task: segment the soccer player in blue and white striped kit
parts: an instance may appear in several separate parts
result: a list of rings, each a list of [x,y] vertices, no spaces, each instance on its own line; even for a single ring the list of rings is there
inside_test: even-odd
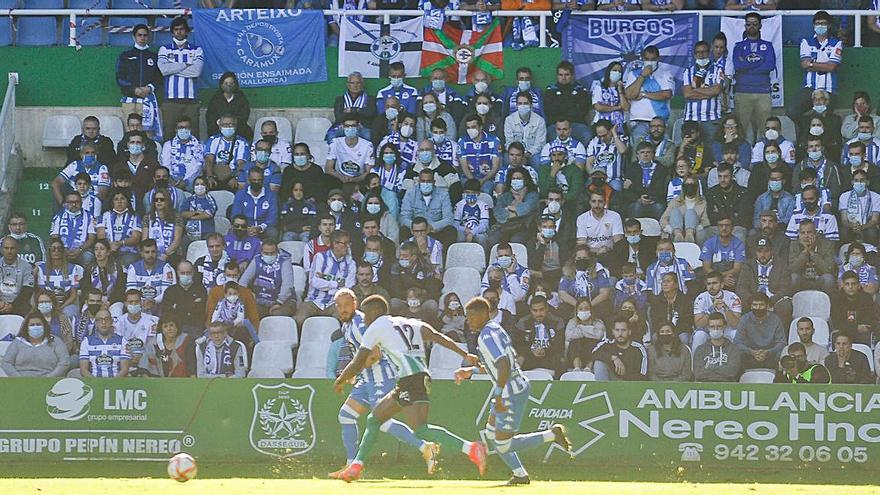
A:
[[[508,334],[499,324],[491,320],[489,302],[481,297],[475,297],[466,304],[466,317],[468,325],[472,332],[479,332],[477,343],[477,353],[481,362],[480,369],[488,374],[493,384],[493,404],[484,433],[489,443],[513,472],[513,477],[508,481],[508,485],[519,485],[531,483],[528,475],[516,452],[547,443],[554,442],[567,452],[571,452],[571,445],[563,425],[555,423],[549,430],[527,433],[518,433],[529,400],[530,386],[528,379],[524,376],[516,359],[516,352]],[[478,367],[459,368],[455,373],[456,383],[469,379]]]
[[[397,373],[386,357],[378,349],[368,362],[372,362],[357,376],[354,387],[339,412],[338,420],[341,426],[343,443],[347,454],[346,466],[352,463],[357,455],[360,439],[358,424],[358,418],[372,410],[380,400],[394,389],[397,379]],[[352,290],[344,288],[335,293],[334,300],[342,326],[341,330],[345,339],[355,353],[361,346],[362,340],[368,326],[363,313],[357,309],[357,298]],[[420,450],[427,464],[429,474],[433,474],[439,453],[439,447],[436,443],[420,440],[406,424],[391,418],[380,426],[380,431],[391,434],[400,441]]]

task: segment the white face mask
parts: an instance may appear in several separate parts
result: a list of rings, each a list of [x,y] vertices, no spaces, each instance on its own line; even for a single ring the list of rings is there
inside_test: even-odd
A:
[[[472,139],[476,139],[479,136],[480,132],[478,129],[472,128],[468,128],[467,131],[468,136]]]
[[[413,133],[413,127],[407,124],[400,127],[400,134],[402,137],[409,138]]]
[[[330,209],[334,212],[340,212],[343,208],[344,205],[342,201],[338,200],[332,200],[330,204]]]
[[[418,308],[420,305],[420,301],[417,299],[408,299],[407,302],[407,306],[408,304],[409,308],[414,309]]]
[[[449,305],[448,306],[449,309],[454,311],[460,309],[461,305],[459,301],[450,301]]]
[[[577,314],[578,319],[582,321],[586,321],[590,319],[591,315],[591,311],[578,311]]]
[[[489,111],[490,107],[486,104],[477,104],[476,107],[477,113],[480,115],[486,115]]]
[[[182,40],[178,40],[177,38],[173,38],[175,45],[179,46],[183,46],[187,43],[187,39],[185,38]]]
[[[766,139],[771,141],[776,140],[779,138],[779,133],[777,130],[773,129],[767,129],[765,132],[765,137]]]
[[[226,299],[230,304],[234,304],[238,302],[239,298],[239,296],[237,295],[228,295],[227,297],[226,295]]]
[[[199,184],[194,186],[194,191],[196,195],[204,195],[206,191],[206,186],[201,184]]]
[[[554,200],[553,201],[549,201],[547,204],[547,208],[549,212],[553,214],[556,214],[561,210],[561,206],[559,202]]]

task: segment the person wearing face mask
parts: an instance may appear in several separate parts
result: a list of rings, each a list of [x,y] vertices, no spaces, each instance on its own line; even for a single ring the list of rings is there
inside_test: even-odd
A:
[[[418,141],[432,138],[432,122],[438,119],[443,121],[446,129],[443,133],[446,139],[453,140],[457,138],[457,128],[456,124],[457,120],[450,114],[450,109],[448,104],[441,103],[440,98],[431,91],[421,96],[420,108],[420,112],[417,119],[415,136]]]
[[[618,61],[611,61],[605,69],[603,77],[594,81],[591,87],[592,105],[594,111],[593,125],[602,120],[607,120],[617,127],[618,133],[622,134],[625,132],[624,125],[624,116],[631,106],[627,97],[622,79],[623,73],[623,64]]]
[[[878,280],[877,269],[867,261],[869,257],[865,246],[859,242],[853,242],[849,244],[844,262],[840,267],[838,274],[838,284],[842,285],[844,275],[849,271],[855,272],[859,277],[859,283],[863,291],[873,297],[877,294],[880,283]],[[871,261],[875,258],[872,252]]]
[[[43,315],[35,312],[28,315],[21,324],[17,335],[8,346],[2,360],[2,371],[9,377],[30,377],[34,376],[49,377],[61,377],[65,376],[69,368],[70,359],[64,342],[47,331],[49,326]]]
[[[144,117],[137,113],[130,113],[126,115],[125,126],[125,132],[120,140],[116,143],[116,161],[111,165],[114,165],[127,154],[129,143],[129,137],[136,133],[144,133],[143,153],[156,160],[160,151],[157,141],[147,135],[143,125]],[[112,172],[111,167],[111,175],[116,176]]]
[[[492,210],[495,221],[495,226],[489,230],[489,244],[496,244],[503,239],[513,242],[526,243],[529,236],[528,232],[533,229],[534,215],[538,208],[539,197],[537,187],[532,180],[531,176],[523,167],[508,169],[505,191],[499,196]]]
[[[644,235],[640,221],[636,218],[628,218],[623,222],[625,245],[621,248],[617,249],[612,252],[613,257],[609,259],[608,265],[612,267],[620,267],[625,263],[632,263],[636,268],[636,272],[640,278],[643,278],[648,268],[656,259],[656,248],[659,237],[648,236]]]
[[[203,329],[203,323],[205,319],[205,309],[207,298],[207,288],[197,279],[194,265],[185,260],[178,263],[177,268],[178,283],[166,289],[166,296],[162,304],[162,314],[176,314],[181,331],[192,334],[196,334]]]
[[[689,242],[702,243],[708,235],[709,220],[708,213],[708,203],[700,192],[698,179],[691,175],[684,180],[682,187],[682,194],[668,202],[667,207],[659,221],[662,229],[673,238],[674,242]]]
[[[215,121],[219,128],[219,133],[211,134],[204,147],[204,172],[212,188],[223,188],[236,192],[238,184],[237,178],[240,171],[244,169],[250,156],[249,149],[250,145],[246,139],[237,133],[237,124],[238,120],[234,115],[224,114]]]
[[[764,293],[759,293],[752,297],[751,311],[743,315],[737,327],[734,343],[739,347],[743,354],[743,369],[764,368],[776,369],[781,352],[787,342],[787,333],[780,318],[774,313],[769,311],[769,299]]]
[[[465,110],[464,106],[464,102],[456,90],[447,84],[447,75],[444,69],[438,68],[434,68],[429,77],[429,83],[420,91],[420,99],[424,107],[424,97],[429,94],[434,95],[438,108],[444,108],[453,120],[453,123],[463,116]],[[431,12],[440,12],[443,10],[434,10]],[[453,134],[449,139],[455,139]],[[425,109],[426,114],[431,113]],[[424,139],[424,136],[418,139]]]
[[[561,308],[561,312],[566,313],[576,306],[577,299],[585,297],[590,299],[594,314],[603,317],[611,314],[612,308],[613,288],[610,281],[611,277],[610,271],[593,257],[588,249],[584,246],[577,246],[574,255],[567,260],[562,269],[562,277],[560,281],[558,293],[561,301],[566,304]]]
[[[527,267],[519,262],[510,244],[506,242],[500,242],[496,248],[496,260],[489,266],[502,270],[502,275],[499,287],[503,292],[509,295],[514,303],[519,303],[524,300],[529,291],[530,281],[530,273]],[[493,285],[491,282],[488,268],[481,281],[481,289],[486,289]],[[512,314],[517,314],[518,312],[515,307],[510,309]]]
[[[236,180],[238,190],[246,189],[247,183],[247,177],[251,169],[258,169],[264,172],[264,183],[268,185],[269,189],[278,195],[282,178],[282,173],[278,164],[271,159],[271,142],[263,140],[258,140],[253,144],[254,148],[254,160],[249,162],[242,168],[238,171]]]
[[[791,282],[791,276],[788,264],[784,258],[778,256],[772,240],[766,237],[759,237],[753,244],[753,254],[744,264],[737,281],[736,292],[742,300],[750,301],[755,293],[762,293],[769,297],[772,305],[772,310],[785,322],[790,321],[792,313],[792,304],[791,297],[793,293]]]
[[[704,41],[699,41],[694,46],[693,52],[696,63],[685,71],[682,88],[685,100],[685,108],[684,121],[696,121],[701,128],[703,136],[713,136],[716,132],[722,112],[722,94],[726,77],[722,67],[716,64],[711,64],[709,44]]]
[[[739,347],[730,340],[724,336],[724,329],[727,325],[723,315],[719,313],[714,313],[709,316],[708,330],[709,340],[703,344],[694,348],[693,365],[695,382],[736,382],[739,378],[743,368],[742,364],[743,354]]]
[[[123,337],[127,344],[126,350],[131,358],[130,365],[130,375],[139,376],[143,373],[146,363],[141,363],[146,347],[146,343],[150,336],[155,335],[158,323],[158,317],[144,312],[143,300],[140,290],[130,289],[125,292],[125,313],[115,320],[115,332]]]
[[[696,275],[687,260],[676,256],[674,243],[669,239],[661,239],[657,244],[655,261],[648,266],[645,276],[648,289],[656,296],[665,291],[666,280],[664,276],[669,273],[675,274],[675,288],[683,294],[694,293]]]
[[[736,76],[735,83],[735,110],[737,117],[747,128],[750,124],[753,133],[757,134],[760,127],[770,114],[771,108],[771,99],[770,92],[771,84],[770,73],[776,70],[776,54],[772,43],[761,39],[761,30],[762,18],[760,14],[752,12],[745,16],[745,35],[743,40],[736,43],[733,50],[733,64]]]
[[[841,158],[841,163],[848,163],[848,157],[849,145],[856,143],[861,143],[865,148],[864,156],[866,161],[871,164],[877,164],[880,160],[880,138],[874,137],[875,129],[873,119],[870,115],[863,115],[857,119],[857,133],[855,137],[847,141],[843,147]]]
[[[38,235],[28,231],[28,227],[27,220],[22,212],[14,211],[10,216],[7,225],[9,236],[16,240],[18,244],[18,257],[32,265],[47,258],[46,248],[44,243]]]
[[[418,142],[415,138],[415,131],[417,119],[414,114],[402,114],[397,117],[396,122],[388,132],[380,135],[381,139],[376,148],[379,152],[376,158],[381,163],[383,148],[388,145],[394,145],[398,151],[400,162],[407,168],[411,167],[416,160],[416,149]]]
[[[262,170],[255,168],[248,173],[248,188],[237,191],[231,212],[231,216],[244,215],[248,223],[248,233],[253,236],[270,237],[277,237],[278,203],[276,194],[263,184],[265,176]]]
[[[792,187],[796,190],[805,182],[811,182],[822,190],[824,196],[832,202],[831,206],[838,204],[837,200],[842,192],[842,187],[840,167],[834,160],[834,155],[827,154],[824,141],[821,137],[811,135],[806,141],[804,149],[805,155],[792,172]],[[813,169],[814,178],[805,175],[806,169]]]
[[[532,100],[528,92],[523,91],[516,94],[516,111],[508,115],[504,121],[504,134],[506,143],[521,142],[526,150],[526,157],[533,166],[539,165],[541,151],[547,141],[546,121],[534,111]]]
[[[476,179],[470,179],[465,182],[463,198],[455,206],[454,211],[453,224],[457,232],[457,242],[475,242],[486,247],[489,226],[490,208],[480,197],[480,184]]]
[[[463,98],[468,112],[473,113],[479,111],[476,107],[477,103],[477,97],[481,95],[488,97],[487,108],[483,114],[488,114],[491,112],[500,113],[502,106],[502,99],[492,91],[490,86],[492,81],[491,76],[482,70],[478,69],[472,73],[471,78],[473,84]]]
[[[436,183],[438,187],[444,187],[449,191],[450,199],[454,202],[460,200],[462,193],[462,184],[457,170],[452,164],[458,162],[446,159],[441,151],[444,147],[443,145],[437,146],[433,140],[425,139],[420,142],[416,151],[416,159],[414,163],[405,173],[402,189],[407,190],[413,187],[417,187],[418,177],[422,170],[429,169],[435,171]],[[453,141],[444,141],[443,144],[455,145]],[[453,158],[457,159],[457,150]]]
[[[413,87],[404,83],[405,71],[405,65],[401,62],[394,62],[389,65],[388,74],[390,84],[378,91],[376,98],[376,108],[377,114],[381,114],[385,112],[386,105],[385,104],[387,98],[391,96],[396,97],[405,111],[410,114],[415,115],[418,98],[418,91]]]
[[[236,119],[235,133],[249,142],[254,138],[254,132],[247,122],[250,116],[250,104],[246,96],[239,86],[238,78],[234,72],[225,72],[220,77],[218,90],[214,94],[208,104],[206,112],[207,134],[214,135],[221,131],[220,126],[216,122],[223,115],[233,115]]]
[[[872,118],[874,125],[875,133],[875,137],[880,137],[880,117],[873,112],[870,94],[864,91],[857,91],[853,93],[853,98],[851,108],[852,112],[844,117],[841,126],[841,134],[844,140],[849,140],[856,137],[858,132],[858,120],[863,116],[868,116]]]
[[[814,99],[812,103],[812,111],[823,115],[828,107],[833,107],[833,101],[830,97],[839,92],[837,71],[842,61],[843,42],[829,33],[833,25],[833,17],[823,10],[815,13],[812,18],[814,35],[802,39],[800,43],[800,65],[804,73],[804,79],[800,92],[794,97],[789,99],[788,115],[795,123],[806,113],[810,112],[811,98],[816,90],[824,90],[829,98],[818,109]],[[839,133],[839,120],[838,127],[832,131]]]
[[[425,218],[430,225],[433,237],[446,246],[452,244],[457,237],[457,232],[452,225],[453,219],[453,213],[449,191],[441,187],[436,187],[435,180],[435,172],[430,169],[423,169],[419,174],[419,187],[407,190],[402,201],[400,217],[401,238],[409,237],[409,232],[413,227],[413,220],[418,217]]]
[[[819,202],[819,190],[814,186],[811,185],[804,188],[802,194],[803,202],[803,209],[794,213],[791,217],[786,230],[786,235],[791,239],[796,239],[798,235],[798,228],[801,223],[808,220],[816,224],[817,232],[824,238],[830,241],[840,241],[840,235],[837,220],[833,214],[823,211]],[[877,219],[875,219],[874,225],[869,225],[866,221],[865,226],[877,226]],[[873,214],[880,216],[877,212]]]
[[[162,76],[157,64],[157,52],[150,50],[149,43],[151,31],[146,24],[138,24],[132,29],[133,47],[119,54],[116,65],[116,80],[122,94],[121,104],[122,114],[127,116],[131,114],[144,115],[144,99],[159,92],[163,83]]]
[[[374,149],[372,143],[358,135],[359,123],[358,117],[352,114],[343,117],[343,130],[344,136],[335,138],[331,141],[324,170],[327,174],[343,183],[360,182],[366,175],[374,163]],[[379,136],[384,136],[384,133],[374,133]]]
[[[766,211],[771,211],[775,213],[777,222],[783,226],[787,226],[791,217],[794,212],[794,206],[795,200],[793,195],[784,189],[785,180],[787,167],[782,167],[769,171],[767,185],[765,191],[757,197],[754,204],[755,210],[753,221],[753,225],[755,230],[762,229],[761,214]],[[750,189],[753,193],[757,191],[751,189],[752,185],[750,183]]]
[[[249,364],[247,350],[244,343],[234,339],[230,334],[232,329],[227,323],[217,321],[210,324],[203,337],[196,340],[195,345],[197,376],[201,378],[245,378]]]
[[[182,115],[176,124],[176,134],[172,135],[163,145],[160,158],[162,165],[169,169],[170,175],[175,185],[187,188],[191,185],[196,176],[201,175],[205,169],[205,154],[207,149],[192,132],[192,124],[188,117]],[[143,152],[142,143],[130,142],[128,147],[130,164],[129,168],[135,176],[135,183],[142,184],[137,180],[139,167],[133,169],[131,165],[139,165],[134,159],[140,159]]]
[[[781,159],[780,146],[771,141],[763,150],[763,160],[758,163],[753,163],[751,169],[748,185],[748,189],[752,194],[756,195],[763,191],[767,190],[769,182],[769,176],[776,171],[782,172],[782,188],[790,192],[791,184],[792,167],[788,165]]]
[[[339,288],[351,288],[355,285],[356,277],[356,263],[352,257],[350,248],[351,242],[351,235],[346,230],[335,230],[330,237],[330,248],[317,254],[311,263],[308,274],[309,279],[309,290],[304,302],[299,305],[296,315],[297,324],[300,329],[306,319],[312,316],[336,316],[334,297]]]
[[[83,266],[72,263],[64,256],[64,246],[60,238],[56,236],[51,236],[49,242],[49,255],[46,261],[37,263],[33,271],[35,286],[40,289],[47,291],[53,295],[57,304],[69,318],[73,318],[78,311],[77,296],[84,273]]]
[[[376,116],[377,103],[376,98],[368,94],[364,90],[363,75],[359,72],[353,72],[347,77],[346,90],[342,95],[336,97],[334,103],[334,124],[328,132],[328,141],[343,135],[343,117],[350,114],[356,116],[363,125],[359,130],[358,135],[367,140],[371,139],[371,127]]]
[[[66,260],[85,265],[95,260],[91,249],[95,241],[95,220],[90,213],[82,209],[82,198],[79,193],[74,191],[66,195],[64,204],[65,208],[57,213],[53,218],[50,230],[50,235],[59,237],[64,245]]]
[[[292,266],[289,255],[284,250],[279,250],[277,241],[267,237],[262,244],[260,254],[247,267],[238,281],[241,286],[251,288],[256,298],[257,310],[260,318],[271,315],[294,316],[299,296],[294,292]]]
[[[497,137],[484,131],[482,121],[478,115],[472,114],[465,118],[463,129],[467,132],[465,137],[460,138],[458,144],[460,151],[459,163],[463,179],[476,179],[480,181],[482,192],[491,193],[494,187],[493,181],[501,166],[502,145]]]
[[[250,322],[245,317],[246,312],[245,307],[239,296],[239,291],[240,287],[236,281],[227,281],[224,285],[224,296],[217,304],[211,317],[212,322],[222,322],[229,325],[231,333],[235,339],[241,341],[250,349],[259,341],[256,330]]]
[[[405,175],[410,167],[407,163],[403,162],[403,158],[396,145],[389,142],[387,142],[379,147],[379,162],[370,171],[380,177],[381,190],[380,194],[383,201],[393,216],[397,218],[400,208],[399,195],[403,188]]]
[[[443,119],[435,118],[430,123],[430,136],[426,136],[432,143],[434,147],[434,153],[440,162],[446,162],[452,164],[458,164],[460,151],[457,145],[458,133],[458,127],[455,134],[450,135],[449,128]]]
[[[557,287],[561,277],[563,260],[567,259],[568,253],[566,247],[560,244],[556,227],[556,220],[550,215],[539,220],[538,230],[535,241],[527,243],[530,275],[539,278],[551,287]]]
[[[179,116],[184,115],[188,116],[193,124],[193,134],[199,136],[199,103],[197,91],[197,81],[202,71],[204,64],[204,54],[202,48],[190,42],[187,38],[191,30],[185,17],[176,17],[171,24],[172,42],[159,48],[157,60],[158,68],[164,76],[164,86],[165,90],[160,108],[162,117],[164,121],[163,130],[164,136],[172,136],[175,131],[174,124]]]
[[[126,290],[138,290],[144,299],[143,309],[152,315],[156,310],[155,305],[163,302],[164,294],[167,288],[177,283],[177,276],[172,266],[158,257],[157,243],[155,239],[144,239],[139,243],[141,259],[135,262],[128,267],[126,278]]]
[[[67,164],[51,182],[52,193],[55,200],[59,205],[63,204],[65,191],[76,191],[75,177],[81,173],[85,173],[89,175],[94,190],[100,199],[105,200],[110,186],[110,176],[108,167],[104,162],[100,162],[97,157],[97,149],[95,145],[90,143],[84,143],[81,148],[81,155]]]
[[[292,164],[292,152],[291,143],[287,140],[279,137],[277,123],[273,120],[264,120],[261,125],[260,130],[260,135],[255,137],[260,139],[256,139],[251,143],[250,150],[250,161],[256,161],[256,145],[260,140],[268,142],[271,146],[270,151],[270,161],[277,164],[282,170]]]
[[[308,143],[296,143],[292,149],[292,164],[283,169],[279,196],[280,201],[286,201],[291,193],[293,182],[299,180],[303,185],[305,198],[314,200],[316,204],[320,202],[319,198],[325,198],[329,190],[335,187],[340,187],[340,182],[335,178],[325,173],[322,166],[315,164]]]
[[[693,380],[693,371],[690,348],[684,344],[675,336],[672,323],[665,322],[654,333],[654,340],[646,346],[648,365],[648,380],[656,382],[689,382]]]
[[[641,54],[641,63],[631,64],[624,75],[623,84],[625,88],[625,95],[630,104],[630,137],[633,142],[638,142],[646,138],[649,132],[649,123],[656,116],[668,121],[670,114],[669,100],[673,97],[674,79],[670,72],[660,66],[660,51],[654,44],[644,48]]]
[[[751,161],[752,163],[751,170],[754,175],[756,164],[766,161],[767,146],[775,145],[778,162],[788,164],[790,168],[794,166],[796,161],[796,146],[782,134],[782,124],[778,117],[772,116],[764,120],[764,131],[756,141],[752,149]]]
[[[115,332],[114,319],[108,309],[100,309],[95,315],[96,331],[83,340],[79,350],[79,369],[82,377],[108,378],[128,376],[131,357],[128,350],[129,344],[121,333]]]
[[[825,89],[817,89],[812,91],[812,107],[801,115],[796,122],[798,129],[798,140],[800,144],[809,136],[821,136],[830,149],[836,151],[830,156],[836,156],[836,152],[840,148],[841,140],[841,119],[830,107],[831,96]]]
[[[112,164],[116,159],[116,155],[112,140],[108,137],[100,134],[100,123],[97,117],[90,115],[83,119],[81,127],[81,133],[72,138],[66,149],[66,163],[74,162],[83,158],[83,146],[91,146],[94,151],[96,159],[93,163],[86,163],[90,167],[94,164]],[[93,172],[93,182],[97,183],[97,178]]]
[[[528,67],[519,67],[516,71],[516,85],[505,87],[502,97],[503,113],[509,115],[518,111],[519,104],[517,100],[520,93],[528,93],[532,107],[532,111],[543,118],[544,116],[544,104],[542,95],[538,86],[533,85],[533,77],[532,70]]]
[[[189,241],[195,241],[204,239],[215,231],[214,217],[217,212],[218,208],[216,201],[212,196],[208,195],[207,186],[207,180],[201,176],[195,179],[193,187],[194,194],[185,200],[185,206],[184,210],[180,212],[180,216],[185,222],[186,233]]]

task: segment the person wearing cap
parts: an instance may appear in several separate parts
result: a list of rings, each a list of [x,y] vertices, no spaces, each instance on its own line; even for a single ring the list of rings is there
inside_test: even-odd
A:
[[[665,193],[668,182],[667,169],[654,159],[655,153],[654,146],[648,141],[642,141],[636,147],[637,161],[626,163],[625,168],[625,178],[623,184],[625,195],[629,204],[629,217],[647,217],[659,219],[665,209]]]
[[[748,301],[757,293],[762,293],[769,297],[773,310],[786,325],[792,319],[792,297],[791,275],[787,262],[780,261],[775,254],[773,241],[769,238],[761,236],[753,244],[754,255],[748,258],[740,272],[736,287],[736,293],[744,300]]]
[[[560,143],[550,143],[545,148],[548,154],[548,162],[538,168],[538,182],[540,191],[546,191],[553,187],[558,187],[565,195],[566,199],[575,199],[581,194],[585,180],[584,169],[570,159],[569,148]]]
[[[586,150],[583,143],[572,137],[572,125],[568,119],[561,119],[556,121],[554,129],[557,137],[546,144],[542,150],[540,160],[540,165],[547,165],[551,163],[550,154],[553,147],[561,145],[565,147],[567,151],[568,162],[577,164],[580,168],[584,169],[586,162]]]
[[[788,259],[789,247],[791,240],[785,234],[784,230],[777,220],[777,212],[770,210],[761,211],[757,216],[757,228],[751,231],[747,239],[746,243],[748,250],[747,256],[751,258],[755,258],[755,252],[754,248],[758,239],[764,237],[769,239],[773,248],[774,256],[778,262],[788,265]]]

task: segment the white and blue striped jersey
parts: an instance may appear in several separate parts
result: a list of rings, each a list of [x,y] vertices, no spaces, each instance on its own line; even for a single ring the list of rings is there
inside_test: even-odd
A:
[[[396,373],[394,368],[384,354],[379,360],[371,366],[363,370],[359,375],[359,381],[365,382],[372,385],[379,386],[387,382],[396,380]],[[352,347],[355,352],[360,348],[367,329],[364,319],[364,314],[359,311],[355,311],[351,321],[343,323],[342,330],[344,336],[346,340]]]
[[[873,137],[865,144],[866,151],[865,154],[865,160],[871,164],[880,165],[880,139]],[[842,148],[840,163],[844,164],[848,163],[849,144],[854,143],[859,141],[858,136],[847,141]]]
[[[72,190],[76,190],[75,177],[80,173],[87,173],[90,177],[93,190],[99,187],[110,187],[111,181],[108,166],[101,163],[96,163],[91,169],[80,160],[76,160],[71,162],[67,165],[59,172],[59,176],[68,183]]]
[[[480,332],[477,342],[477,353],[495,387],[501,388],[503,397],[507,398],[525,391],[528,387],[528,379],[523,375],[517,360],[516,352],[508,334],[499,324],[493,321],[489,321]],[[509,365],[509,375],[506,383],[499,383],[499,363],[505,359]]]
[[[176,136],[165,142],[162,148],[160,158],[160,164],[168,168],[172,177],[177,180],[184,180],[189,186],[197,175],[201,175],[203,167],[205,151],[202,144],[197,138],[193,136],[187,142],[183,142]]]
[[[685,106],[684,121],[690,121],[710,122],[720,119],[722,112],[722,106],[721,102],[722,92],[715,97],[703,99],[685,99]],[[694,88],[704,88],[723,84],[725,76],[721,65],[711,63],[704,69],[696,65],[692,66],[685,71],[682,85]]]
[[[63,209],[56,214],[53,218],[49,233],[54,236],[59,236],[67,249],[76,249],[86,244],[88,237],[95,234],[95,221],[91,214],[85,211],[81,210],[79,215],[74,215],[68,209]]]
[[[413,319],[383,315],[370,324],[361,341],[361,348],[371,350],[378,345],[391,362],[397,369],[399,379],[420,373],[429,374],[425,352],[425,347],[421,331],[424,322]]]
[[[205,156],[212,155],[215,157],[215,163],[227,163],[233,171],[237,170],[236,166],[239,160],[247,163],[249,156],[249,143],[243,137],[236,135],[232,141],[228,141],[220,134],[216,134],[208,138],[204,148],[204,152]]]
[[[204,63],[204,57],[202,48],[187,41],[183,46],[178,46],[173,42],[163,46],[159,49],[157,63],[164,77],[165,98],[169,100],[182,99],[197,99],[197,80],[201,73]]]
[[[567,150],[569,163],[586,164],[586,150],[584,145],[579,141],[571,137],[570,137],[564,141],[558,138],[557,138],[543,146],[539,162],[543,165],[548,165],[551,163],[550,150],[553,147],[560,145],[564,146]]]
[[[349,254],[340,259],[336,258],[331,249],[317,254],[310,264],[309,282],[310,290],[307,299],[323,310],[332,304],[336,291],[340,288],[352,288],[355,284],[356,264]]]
[[[116,377],[119,373],[120,365],[123,360],[131,360],[126,348],[127,344],[125,338],[118,334],[112,334],[106,340],[100,337],[96,332],[84,338],[81,344],[79,356],[80,361],[89,361],[90,371],[94,377]]]
[[[817,63],[833,63],[839,66],[842,60],[842,49],[843,45],[840,39],[830,37],[826,38],[825,42],[820,42],[815,35],[808,38],[802,39],[800,46],[800,60],[812,60]],[[814,89],[822,89],[830,93],[834,93],[838,90],[837,72],[827,72],[805,71],[804,82],[804,87]]]
[[[589,143],[586,150],[586,157],[595,157],[595,162],[591,165],[595,169],[600,169],[605,171],[609,180],[619,179],[623,180],[623,160],[621,155],[618,151],[615,143],[613,139],[608,143],[598,137],[594,137]],[[628,139],[626,136],[620,136],[621,140],[626,143]]]
[[[825,238],[832,241],[836,241],[840,240],[840,235],[836,217],[830,213],[826,213],[820,208],[815,216],[810,215],[806,210],[797,211],[791,216],[785,232],[786,236],[793,240],[798,238],[798,231],[800,223],[808,219],[812,221],[816,226],[817,232]]]
[[[145,265],[142,259],[130,264],[127,271],[126,286],[126,290],[135,289],[140,291],[145,299],[154,299],[158,304],[162,302],[165,290],[169,287],[177,283],[175,270],[166,262],[161,260],[157,260],[152,270],[148,270]]]

